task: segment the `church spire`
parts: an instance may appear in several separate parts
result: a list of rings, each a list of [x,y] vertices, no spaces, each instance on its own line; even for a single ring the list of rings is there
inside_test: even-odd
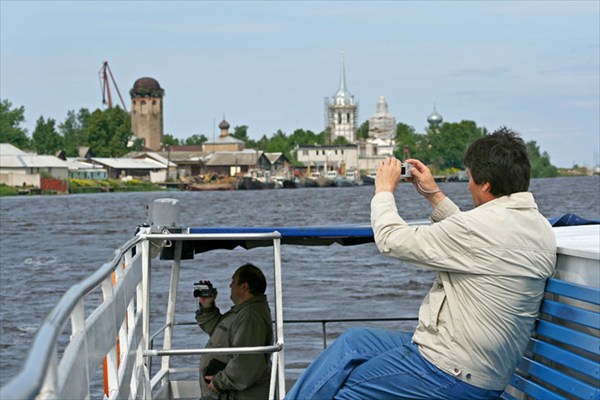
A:
[[[345,72],[344,57],[344,53],[342,49],[341,52],[341,60],[340,79],[340,83],[339,92],[346,92],[346,85]]]
[[[353,97],[346,87],[345,67],[344,58],[344,53],[342,49],[341,54],[340,77],[340,83],[339,88],[335,96],[334,101],[336,105],[353,105],[354,101]]]

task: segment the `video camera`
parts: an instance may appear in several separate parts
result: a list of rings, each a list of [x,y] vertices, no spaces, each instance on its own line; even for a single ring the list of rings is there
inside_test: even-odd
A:
[[[215,297],[217,294],[217,289],[213,287],[212,283],[207,280],[205,281],[199,281],[193,284],[194,287],[193,296],[197,298],[202,297]]]

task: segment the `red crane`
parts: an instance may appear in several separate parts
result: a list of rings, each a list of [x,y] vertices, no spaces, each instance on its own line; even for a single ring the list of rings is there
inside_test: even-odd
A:
[[[102,92],[102,104],[106,105],[107,103],[109,108],[113,107],[109,81],[109,76],[116,91],[121,101],[124,110],[127,112],[127,108],[123,99],[120,93],[117,85],[107,61],[105,61],[99,72],[100,83]]]

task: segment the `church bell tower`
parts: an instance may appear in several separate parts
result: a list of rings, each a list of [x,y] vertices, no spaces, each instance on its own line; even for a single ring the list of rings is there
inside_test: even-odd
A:
[[[328,132],[329,144],[339,137],[344,137],[350,143],[355,143],[357,140],[357,130],[358,106],[354,99],[354,96],[347,90],[345,73],[344,56],[342,51],[341,56],[340,81],[339,88],[335,95],[330,98],[326,98],[326,132]]]

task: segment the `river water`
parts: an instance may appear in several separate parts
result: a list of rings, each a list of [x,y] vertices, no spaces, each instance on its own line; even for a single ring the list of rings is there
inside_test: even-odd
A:
[[[159,198],[177,198],[182,206],[182,223],[186,226],[287,226],[369,223],[369,205],[374,186],[346,188],[310,188],[290,190],[185,192],[107,193],[79,195],[0,197],[0,385],[6,383],[18,370],[24,361],[38,326],[69,287],[87,276],[110,258],[114,249],[132,236],[137,226],[146,221],[146,205]],[[373,244],[345,247],[336,245],[325,247],[284,246],[282,250],[284,319],[383,317],[416,315],[417,306],[433,281],[433,272],[418,269],[378,254]],[[229,284],[232,272],[247,260],[261,266],[268,279],[272,279],[272,248],[260,248],[251,250],[212,251],[183,262],[176,315],[176,321],[192,321],[196,304],[192,295],[192,283],[200,279],[210,279],[220,291],[217,303],[223,311],[230,307]],[[571,212],[592,219],[600,219],[600,176],[532,180],[531,188],[541,212],[548,218]],[[313,359],[322,348],[321,325],[305,326],[293,324],[286,327],[286,365],[292,369]],[[164,323],[170,263],[153,259],[153,285],[152,312],[160,317],[151,325],[154,330]],[[402,183],[395,194],[400,213],[408,220],[426,219],[430,210],[427,202],[414,192],[412,185]],[[207,339],[196,326],[181,326],[175,331],[174,347],[203,347]],[[441,183],[440,188],[464,210],[473,208],[467,183]],[[332,324],[327,327],[330,341],[349,325]],[[383,324],[394,329],[412,329],[412,321]],[[194,366],[198,363],[196,357],[177,360],[180,365]]]

